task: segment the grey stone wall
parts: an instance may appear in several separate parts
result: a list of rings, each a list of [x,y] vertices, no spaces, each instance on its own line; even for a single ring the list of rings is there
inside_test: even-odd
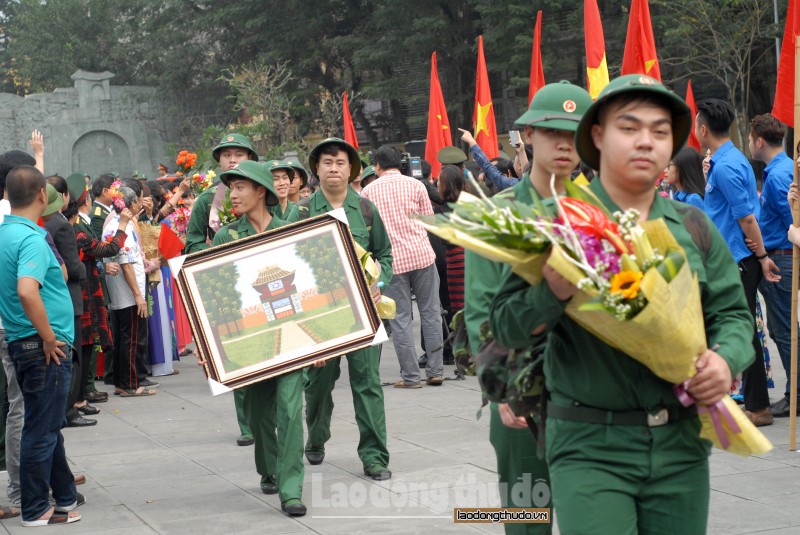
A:
[[[151,177],[157,176],[156,168],[160,162],[173,167],[173,155],[165,154],[165,145],[171,134],[176,133],[179,119],[165,116],[164,110],[170,109],[151,87],[111,86],[112,72],[96,73],[78,71],[72,75],[75,87],[56,89],[53,93],[31,95],[23,97],[0,92],[0,151],[19,149],[31,152],[29,140],[33,129],[39,129],[44,135],[46,174],[58,174],[65,176],[79,170],[94,176],[106,172],[115,172],[127,177],[136,171]]]

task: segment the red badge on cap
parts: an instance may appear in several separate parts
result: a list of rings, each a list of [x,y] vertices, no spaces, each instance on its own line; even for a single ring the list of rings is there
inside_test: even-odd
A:
[[[641,76],[639,80],[640,83],[646,85],[654,85],[655,81],[651,78],[645,76]]]
[[[227,141],[234,141],[234,137],[232,136],[228,136],[227,139]]]
[[[566,112],[571,113],[575,112],[577,107],[576,103],[572,100],[565,100],[563,104],[563,108]]]

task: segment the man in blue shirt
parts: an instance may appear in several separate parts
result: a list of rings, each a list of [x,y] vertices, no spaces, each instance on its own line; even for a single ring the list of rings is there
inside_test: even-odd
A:
[[[44,176],[32,166],[21,166],[12,170],[5,180],[11,211],[0,226],[0,280],[7,282],[0,286],[0,312],[6,332],[9,353],[23,394],[25,413],[20,448],[20,483],[22,494],[22,522],[24,526],[32,526],[76,522],[82,517],[74,509],[86,501],[76,490],[74,479],[66,460],[61,429],[65,423],[64,409],[70,384],[72,363],[70,346],[74,338],[73,308],[60,266],[45,239],[45,231],[35,224],[48,205]],[[50,506],[49,495],[51,487],[55,506]]]
[[[757,290],[762,277],[769,283],[779,282],[778,268],[766,252],[758,222],[760,209],[753,170],[745,156],[734,146],[730,138],[730,127],[735,117],[734,109],[726,102],[718,99],[708,99],[699,103],[695,126],[697,136],[703,146],[712,152],[704,202],[705,211],[718,228],[726,241],[738,265],[751,313],[755,316]],[[763,352],[758,337],[754,320],[753,327],[753,344],[756,355],[755,361],[744,373],[744,393],[746,413],[755,426],[771,425],[773,421],[768,394]],[[749,240],[754,249],[749,249],[745,239]]]
[[[766,251],[770,259],[780,268],[781,280],[776,283],[761,281],[759,288],[768,309],[767,324],[770,335],[777,347],[787,378],[791,378],[791,329],[792,245],[788,240],[786,230],[793,222],[791,208],[786,195],[793,180],[794,167],[792,159],[783,150],[782,142],[787,128],[769,113],[753,117],[750,123],[749,148],[752,157],[767,164],[764,170],[759,222]],[[778,417],[788,416],[790,404],[790,384],[787,379],[784,397],[769,407],[772,415]]]

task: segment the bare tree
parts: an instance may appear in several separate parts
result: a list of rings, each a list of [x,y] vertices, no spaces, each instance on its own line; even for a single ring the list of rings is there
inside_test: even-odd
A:
[[[679,71],[684,73],[670,82],[691,77],[704,77],[718,80],[727,88],[729,98],[737,113],[738,121],[739,146],[745,146],[747,137],[746,128],[751,95],[751,70],[775,50],[771,47],[775,29],[770,17],[772,3],[761,0],[652,0],[652,5],[660,11],[667,22],[664,32],[664,45],[660,49],[672,51],[673,55],[661,59],[662,64],[681,67]]]

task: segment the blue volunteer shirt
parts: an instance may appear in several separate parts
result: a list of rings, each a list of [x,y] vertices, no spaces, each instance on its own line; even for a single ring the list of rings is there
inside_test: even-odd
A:
[[[673,199],[696,207],[701,210],[704,210],[704,202],[703,197],[696,193],[688,193],[685,191],[676,191],[673,196]]]
[[[26,338],[38,334],[25,313],[17,293],[17,280],[24,277],[35,279],[39,283],[41,295],[49,321],[57,339],[72,344],[74,339],[73,306],[63,274],[55,257],[45,239],[45,231],[27,218],[13,215],[6,215],[0,228],[0,277],[0,312],[6,332],[6,343]]]
[[[735,147],[731,141],[726,141],[711,157],[704,201],[704,210],[717,227],[728,245],[737,263],[753,254],[746,246],[743,233],[739,225],[738,220],[752,214],[758,219],[760,210],[754,173],[747,158]]]
[[[787,231],[793,220],[789,203],[787,197],[788,191],[793,179],[794,168],[792,159],[783,150],[772,159],[763,172],[763,186],[760,200],[761,206],[759,221],[764,244],[766,250],[779,249],[791,249],[792,245],[787,238]]]

